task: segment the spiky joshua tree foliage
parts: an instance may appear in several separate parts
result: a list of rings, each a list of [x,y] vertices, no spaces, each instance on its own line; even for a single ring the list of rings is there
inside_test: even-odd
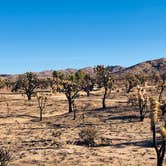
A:
[[[157,166],[162,166],[165,154],[166,138],[166,124],[165,120],[163,123],[162,120],[164,118],[159,117],[161,116],[160,108],[161,106],[160,104],[156,98],[152,98],[150,99],[151,109],[151,128],[153,135],[153,145],[155,149],[157,156]],[[161,139],[160,137],[161,143],[159,143],[159,139],[157,137],[157,127],[160,127],[160,133]]]

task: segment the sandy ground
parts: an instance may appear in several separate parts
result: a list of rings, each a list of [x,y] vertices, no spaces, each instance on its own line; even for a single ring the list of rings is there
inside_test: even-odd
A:
[[[150,130],[150,119],[147,117],[144,122],[139,122],[139,114],[136,108],[133,108],[125,103],[126,99],[123,97],[115,99],[108,99],[107,104],[108,108],[104,110],[101,109],[101,96],[82,97],[76,101],[77,109],[77,115],[76,120],[73,120],[73,113],[68,114],[68,107],[64,96],[54,96],[49,98],[46,109],[44,113],[44,118],[42,122],[39,122],[39,113],[36,98],[29,102],[25,98],[20,95],[0,95],[0,146],[9,149],[12,155],[12,159],[8,166],[88,166],[140,166],[144,165],[149,166],[156,166],[156,154],[152,145],[152,134]],[[97,130],[96,145],[94,148],[75,144],[79,139],[78,133],[86,126],[92,126]],[[166,165],[166,159],[163,164]],[[83,113],[85,117],[83,119]]]

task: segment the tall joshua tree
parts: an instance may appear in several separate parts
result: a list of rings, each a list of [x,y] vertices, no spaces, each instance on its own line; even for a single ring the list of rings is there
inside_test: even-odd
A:
[[[162,121],[165,118],[160,118],[161,114],[159,111],[161,110],[161,104],[159,103],[157,99],[153,98],[150,99],[151,107],[151,128],[153,135],[153,145],[155,149],[157,156],[157,166],[161,166],[163,165],[164,155],[165,157],[166,139],[166,122]],[[157,128],[160,123],[160,141],[159,138],[157,136],[157,130],[158,132]]]
[[[28,72],[24,74],[19,76],[12,90],[12,91],[16,91],[20,90],[24,92],[27,96],[28,100],[31,100],[32,95],[33,95],[36,88],[39,87],[39,80],[36,74],[35,74],[31,72]]]
[[[65,74],[61,72],[54,71],[53,73],[53,77],[54,83],[55,84],[54,88],[57,92],[64,93],[67,99],[69,108],[69,113],[73,112],[74,109],[73,108],[75,99],[78,97],[78,94],[81,89],[82,85],[81,84],[81,80],[80,82],[81,78],[79,78],[82,76],[78,74],[80,73],[70,74]]]
[[[113,80],[110,74],[110,72],[108,68],[103,66],[104,65],[99,65],[95,68],[96,76],[96,82],[99,87],[100,88],[104,88],[104,93],[102,101],[102,105],[103,109],[107,107],[106,106],[105,102],[108,92],[108,90],[111,90],[113,85]]]

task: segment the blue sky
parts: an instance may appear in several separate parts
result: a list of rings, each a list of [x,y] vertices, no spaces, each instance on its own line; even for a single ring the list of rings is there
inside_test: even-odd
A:
[[[52,69],[73,68],[79,68],[87,66],[93,66],[99,64],[129,66],[142,61],[164,57],[166,57],[166,0],[0,0],[0,73],[22,73],[26,71],[39,71]]]

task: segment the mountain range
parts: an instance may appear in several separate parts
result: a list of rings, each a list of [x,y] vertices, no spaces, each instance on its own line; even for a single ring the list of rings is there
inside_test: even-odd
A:
[[[129,67],[115,66],[108,66],[109,69],[112,74],[116,75],[123,76],[129,73],[140,74],[151,74],[159,72],[166,72],[166,58],[161,58],[159,59],[151,60],[140,63],[137,64]],[[69,69],[59,70],[60,71],[66,73],[73,73],[79,70],[83,71],[90,74],[94,74],[94,67],[87,67],[85,68],[79,69],[67,68]],[[51,77],[52,75],[53,70],[47,70],[49,71],[35,72],[39,77],[40,78],[44,78]],[[8,77],[12,78],[18,76],[16,75],[1,74],[0,76],[3,77]]]

